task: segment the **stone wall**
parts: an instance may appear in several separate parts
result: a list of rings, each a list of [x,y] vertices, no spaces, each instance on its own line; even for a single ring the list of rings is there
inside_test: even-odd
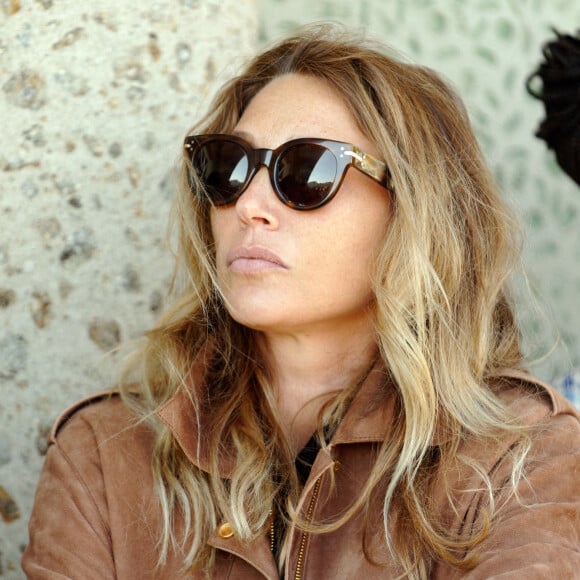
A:
[[[141,334],[154,320],[162,307],[172,260],[164,246],[167,212],[173,189],[173,171],[183,136],[201,111],[205,100],[228,70],[255,49],[257,37],[257,8],[254,0],[160,0],[152,2],[114,1],[0,0],[0,366],[0,577],[17,577],[21,549],[27,540],[26,522],[45,449],[45,437],[58,412],[79,397],[109,384],[116,358],[104,354],[121,342]]]

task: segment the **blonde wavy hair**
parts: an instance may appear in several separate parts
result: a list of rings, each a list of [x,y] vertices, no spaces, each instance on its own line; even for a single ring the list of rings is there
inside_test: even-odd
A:
[[[335,521],[310,526],[293,511],[300,493],[292,452],[280,429],[270,378],[252,331],[236,323],[228,314],[217,285],[208,205],[190,190],[185,159],[173,214],[177,231],[176,299],[131,359],[127,375],[138,376],[142,396],[133,398],[124,386],[126,402],[151,421],[156,433],[153,469],[164,518],[160,541],[160,565],[171,548],[183,549],[185,564],[210,572],[216,555],[205,541],[221,520],[229,521],[242,542],[265,532],[273,505],[306,529],[320,533],[335,529],[370,504],[371,496],[381,490],[386,545],[406,575],[424,579],[436,558],[467,569],[476,562],[468,551],[484,538],[495,515],[493,486],[483,469],[457,454],[459,445],[467,436],[487,437],[493,443],[516,431],[518,443],[512,450],[512,494],[521,475],[529,442],[493,392],[506,368],[521,367],[519,333],[507,289],[509,274],[519,265],[519,229],[500,196],[481,154],[460,98],[433,71],[385,54],[384,48],[333,27],[304,29],[257,56],[217,94],[205,119],[194,128],[197,133],[231,133],[252,98],[273,79],[292,72],[324,79],[343,99],[392,172],[392,217],[373,275],[376,333],[380,354],[396,388],[398,414],[359,498]],[[481,472],[490,507],[481,527],[468,537],[454,537],[437,522],[425,496],[434,477],[456,462]],[[209,474],[190,463],[169,430],[154,418],[154,411],[182,388],[190,395],[198,420],[211,407],[211,419],[204,443],[210,451]],[[193,361],[209,340],[214,344],[204,383],[193,385],[189,376]],[[327,407],[320,422],[339,423],[354,385]],[[218,465],[225,448],[234,449],[236,461],[228,482],[218,477]],[[179,536],[174,529],[175,512],[181,512],[184,524]],[[433,452],[435,434],[445,432],[445,442]]]

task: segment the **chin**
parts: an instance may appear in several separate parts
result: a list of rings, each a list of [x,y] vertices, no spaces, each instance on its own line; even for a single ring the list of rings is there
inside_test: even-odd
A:
[[[263,331],[277,327],[280,323],[278,311],[277,315],[270,316],[264,311],[263,307],[250,308],[246,307],[244,308],[227,308],[230,315],[237,323],[254,330]]]

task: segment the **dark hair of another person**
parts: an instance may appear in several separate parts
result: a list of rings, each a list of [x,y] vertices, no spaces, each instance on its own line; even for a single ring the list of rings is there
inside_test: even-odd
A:
[[[545,43],[543,50],[543,61],[527,80],[527,89],[530,94],[544,103],[545,117],[540,124],[535,136],[545,141],[548,147],[554,150],[558,165],[580,186],[580,37],[554,31],[556,38]],[[541,79],[541,89],[533,86],[537,78]]]

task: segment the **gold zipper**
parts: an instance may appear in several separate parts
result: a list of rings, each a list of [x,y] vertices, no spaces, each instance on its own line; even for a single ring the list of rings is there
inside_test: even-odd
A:
[[[275,542],[275,521],[273,509],[271,509],[270,512],[270,525],[269,529],[270,539],[270,549],[273,554],[274,554]]]
[[[295,580],[302,580],[302,574],[304,562],[304,557],[307,539],[309,534],[303,531],[301,536],[295,575]],[[313,490],[312,495],[306,515],[308,523],[312,520],[314,509],[320,488],[323,474],[321,474],[316,481]]]

